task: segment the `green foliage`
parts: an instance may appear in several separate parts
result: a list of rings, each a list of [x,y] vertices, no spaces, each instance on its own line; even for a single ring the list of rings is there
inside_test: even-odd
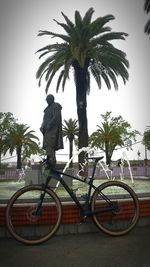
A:
[[[113,155],[114,150],[118,148],[119,147],[123,147],[132,148],[132,142],[137,140],[136,139],[136,135],[141,134],[136,130],[132,130],[130,124],[121,117],[123,116],[113,117],[111,116],[111,112],[106,112],[106,114],[102,115],[101,113],[101,116],[103,120],[100,127],[100,125],[97,126],[97,131],[94,132],[90,137],[90,142],[91,146],[99,149],[105,152],[106,156],[106,163],[110,165],[112,155]]]
[[[127,68],[129,67],[129,63],[124,52],[114,47],[110,42],[113,40],[125,40],[127,34],[123,32],[112,32],[110,27],[106,26],[107,23],[116,18],[112,15],[107,15],[96,19],[92,21],[92,16],[94,12],[94,8],[90,8],[82,18],[79,11],[75,11],[75,20],[73,23],[62,11],[62,15],[66,23],[61,23],[56,20],[53,20],[61,27],[62,27],[66,34],[61,34],[48,31],[39,31],[38,37],[39,36],[47,35],[53,38],[57,37],[62,40],[62,43],[56,43],[50,44],[36,51],[40,54],[40,58],[50,54],[50,56],[46,58],[40,66],[36,74],[36,78],[39,79],[39,85],[41,85],[41,79],[45,76],[46,84],[46,93],[56,73],[59,71],[59,77],[57,83],[56,91],[58,91],[60,84],[62,84],[62,90],[64,90],[66,81],[69,77],[69,71],[73,67],[75,71],[77,65],[81,68],[86,69],[87,91],[90,87],[90,82],[89,75],[91,74],[95,79],[100,89],[101,87],[101,79],[103,79],[109,90],[111,87],[111,80],[116,90],[118,87],[117,76],[122,76],[124,84],[128,78],[128,73]]]
[[[37,154],[39,150],[39,147],[35,140],[39,140],[33,133],[35,132],[31,130],[29,130],[30,127],[24,124],[19,124],[15,122],[14,121],[12,128],[11,128],[6,136],[5,141],[5,143],[3,147],[3,150],[4,156],[8,150],[11,156],[15,151],[17,155],[17,168],[21,168],[22,164],[22,162],[26,157],[30,157],[32,153],[33,154]]]
[[[150,149],[150,127],[149,125],[148,129],[145,130],[143,138],[143,143],[149,151]]]
[[[5,141],[7,136],[10,132],[13,127],[13,125],[16,121],[16,119],[14,118],[12,113],[8,112],[6,113],[0,112],[0,167],[1,165],[1,158],[4,153],[4,149]]]
[[[9,133],[13,126],[14,122],[16,122],[16,119],[14,118],[12,113],[8,112],[6,113],[0,112],[0,148],[2,145],[2,143],[7,135]]]

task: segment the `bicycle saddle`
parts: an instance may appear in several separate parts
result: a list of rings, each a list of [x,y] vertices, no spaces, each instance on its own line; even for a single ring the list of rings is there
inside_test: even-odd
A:
[[[88,159],[91,159],[96,161],[97,163],[100,159],[101,160],[105,157],[103,156],[99,157],[88,157]]]

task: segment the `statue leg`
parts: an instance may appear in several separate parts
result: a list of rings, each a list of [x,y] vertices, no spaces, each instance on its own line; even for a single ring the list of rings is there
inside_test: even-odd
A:
[[[47,152],[47,158],[49,167],[54,168],[56,167],[56,154],[54,149],[53,148],[49,148]]]

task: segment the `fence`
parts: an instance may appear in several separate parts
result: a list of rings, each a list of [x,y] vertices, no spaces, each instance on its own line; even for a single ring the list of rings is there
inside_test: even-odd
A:
[[[0,181],[2,180],[17,179],[19,178],[19,174],[20,170],[14,169],[1,169],[0,172]],[[149,177],[150,179],[150,166],[138,166],[136,167],[131,167],[131,170],[133,177]],[[106,177],[106,174],[104,170],[100,168],[97,168],[96,170],[95,177]],[[114,167],[112,170],[112,175],[113,177],[120,176],[121,171],[120,167]],[[128,167],[124,167],[123,170],[123,175],[127,177],[130,176],[130,171]],[[91,176],[92,172],[92,168],[89,168],[89,176]],[[78,172],[78,171],[76,168],[74,171],[75,176]],[[111,175],[110,171],[107,172],[109,176]]]
[[[131,170],[133,177],[149,177],[150,179],[150,166],[138,166],[136,167],[131,167]],[[115,167],[113,168],[112,169],[112,176],[120,176],[121,170],[121,168],[119,167]],[[103,177],[106,176],[105,171],[101,169],[97,169],[96,172],[95,176],[99,177]],[[130,176],[130,171],[129,167],[124,167],[123,170],[123,175],[126,177]],[[108,175],[111,175],[110,172],[111,171],[108,171]]]
[[[0,169],[0,180],[2,180],[9,179],[7,180],[12,179],[18,179],[19,175],[19,170],[15,169],[11,170],[13,169]]]

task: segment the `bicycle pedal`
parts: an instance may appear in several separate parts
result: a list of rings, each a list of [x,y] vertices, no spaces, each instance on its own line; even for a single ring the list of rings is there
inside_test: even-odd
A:
[[[87,218],[87,216],[83,216],[82,219],[81,219],[79,224],[80,224],[84,223]]]

